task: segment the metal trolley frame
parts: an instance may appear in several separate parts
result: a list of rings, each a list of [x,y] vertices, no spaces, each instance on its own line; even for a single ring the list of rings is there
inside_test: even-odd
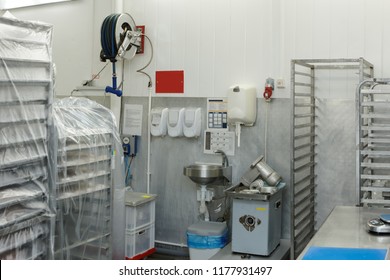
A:
[[[52,194],[51,190],[53,182],[49,150],[53,128],[51,110],[53,99],[53,66],[51,50],[51,43],[52,25],[9,18],[0,17],[1,32],[0,47],[0,163],[0,259],[53,259],[53,238],[54,216],[52,205]]]
[[[316,215],[315,207],[316,203],[316,138],[316,121],[317,117],[316,112],[316,83],[315,85],[316,73],[320,70],[358,70],[358,78],[360,82],[373,76],[373,65],[362,58],[356,59],[317,59],[295,60],[291,60],[291,154],[290,158],[291,162],[290,193],[291,221],[291,258],[295,259],[304,248],[315,233]]]
[[[357,204],[363,206],[384,207],[390,207],[390,177],[389,173],[390,165],[390,113],[389,109],[390,105],[390,79],[369,79],[360,83],[356,91],[356,148],[356,186]]]

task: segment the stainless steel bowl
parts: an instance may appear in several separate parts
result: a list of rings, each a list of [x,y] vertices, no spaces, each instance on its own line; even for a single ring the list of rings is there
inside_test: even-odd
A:
[[[195,164],[184,167],[183,172],[183,174],[187,176],[195,183],[201,185],[207,185],[212,183],[223,176],[223,171],[224,167],[219,165],[199,164]]]

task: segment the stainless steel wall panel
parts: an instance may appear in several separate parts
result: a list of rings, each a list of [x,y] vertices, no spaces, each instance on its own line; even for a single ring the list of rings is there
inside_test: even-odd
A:
[[[200,138],[191,138],[151,137],[151,188],[150,192],[158,195],[156,201],[156,241],[160,241],[180,245],[187,246],[186,233],[187,227],[198,220],[198,210],[199,204],[196,200],[196,192],[197,186],[190,179],[183,175],[183,167],[196,162],[205,162],[221,164],[222,160],[220,155],[203,154],[203,129]],[[275,99],[269,104],[268,131],[268,153],[267,163],[280,174],[285,182],[289,182],[290,171],[289,152],[290,135],[289,118],[289,99]],[[242,175],[246,172],[249,165],[259,156],[264,154],[264,138],[266,103],[262,98],[257,100],[257,118],[254,127],[242,127],[241,136],[241,147],[236,147],[235,156],[228,156],[230,164],[233,168],[233,184],[239,182]],[[146,192],[146,173],[147,151],[147,131],[143,129],[139,147],[139,152],[132,165],[132,173],[133,177],[131,187],[138,192]],[[157,97],[152,99],[152,107],[202,107],[202,129],[206,128],[206,98],[184,98],[176,97],[163,98]],[[290,233],[289,202],[289,188],[288,185],[283,191],[282,237],[287,239]],[[147,98],[137,97],[124,97],[124,103],[143,105],[143,127],[147,127]]]

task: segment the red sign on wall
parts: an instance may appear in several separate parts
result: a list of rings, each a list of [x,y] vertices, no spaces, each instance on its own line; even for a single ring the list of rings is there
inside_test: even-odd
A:
[[[172,94],[183,94],[184,92],[184,73],[183,69],[178,71],[156,71],[156,94]]]

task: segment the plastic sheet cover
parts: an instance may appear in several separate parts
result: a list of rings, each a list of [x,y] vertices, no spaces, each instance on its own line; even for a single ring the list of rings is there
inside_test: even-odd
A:
[[[52,26],[47,24],[20,20],[13,18],[0,17],[0,259],[49,259],[53,256],[52,227],[54,220],[53,209],[51,208],[50,193],[54,180],[49,169],[48,158],[48,148],[50,144],[51,118],[50,110],[53,97],[53,71],[51,47]]]
[[[55,243],[55,259],[124,259],[124,226],[125,222],[124,193],[124,172],[122,147],[114,116],[110,110],[89,99],[70,97],[56,101],[53,105],[53,113],[58,141],[54,149],[57,163],[56,180],[56,212]]]

